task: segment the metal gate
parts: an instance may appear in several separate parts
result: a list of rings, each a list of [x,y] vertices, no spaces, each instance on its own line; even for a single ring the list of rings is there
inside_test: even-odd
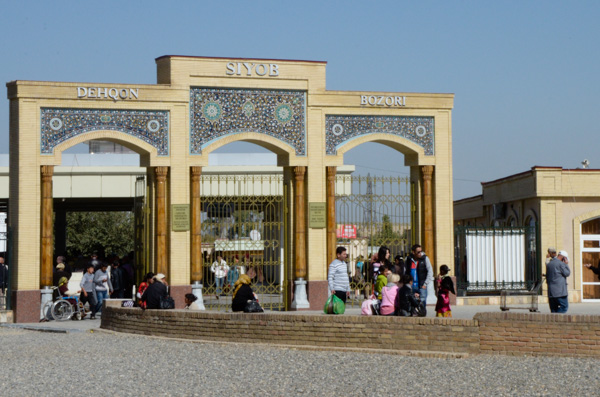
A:
[[[234,284],[240,274],[247,274],[252,280],[251,286],[263,308],[270,310],[284,310],[287,306],[287,288],[288,272],[285,237],[287,233],[286,210],[287,197],[282,175],[203,175],[201,179],[202,227],[201,226],[203,259],[203,294],[206,306],[211,309],[231,310],[231,301],[234,290]],[[225,260],[226,266],[219,270],[218,256]]]
[[[366,284],[373,284],[373,275],[370,269],[372,255],[377,253],[381,245],[390,248],[390,260],[393,264],[395,255],[400,255],[404,258],[409,251],[414,228],[412,224],[414,207],[412,199],[412,191],[409,177],[385,177],[338,175],[336,179],[336,201],[337,245],[346,247],[348,251],[348,257],[347,262],[351,288],[351,304],[356,304],[362,300],[361,294]]]
[[[10,261],[11,257],[10,230],[7,224],[8,210],[8,204],[5,202],[0,202],[0,256],[4,258],[5,264],[9,266],[0,266],[0,273],[1,271],[0,280],[3,283],[0,286],[0,310],[11,310],[11,291],[10,274],[11,268]]]
[[[135,239],[134,243],[136,278],[136,285],[142,281],[143,276],[151,270],[150,257],[150,238],[151,238],[149,225],[150,215],[147,199],[147,186],[145,176],[140,176],[136,177],[134,204],[134,227]]]
[[[459,226],[455,227],[455,273],[459,295],[483,293],[498,293],[504,289],[528,289],[541,279],[541,262],[538,256],[539,250],[539,231],[537,225],[518,227],[487,227]]]

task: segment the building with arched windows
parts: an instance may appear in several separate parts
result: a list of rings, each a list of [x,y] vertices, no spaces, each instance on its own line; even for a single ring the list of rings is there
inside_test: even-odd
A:
[[[546,167],[534,166],[531,170],[492,181],[482,183],[482,195],[454,201],[454,226],[504,229],[535,228],[535,233],[530,238],[538,240],[532,249],[536,254],[536,264],[539,274],[530,277],[538,277],[545,272],[545,262],[544,258],[549,247],[567,251],[569,255],[571,275],[568,279],[569,300],[575,302],[600,300],[600,279],[590,270],[585,268],[585,264],[598,265],[600,258],[600,169],[565,169],[558,167]]]
[[[352,244],[358,238],[365,247],[372,247],[371,235],[384,235],[377,223],[402,213],[406,224],[390,229],[396,245],[420,242],[435,265],[451,261],[453,248],[451,117],[453,94],[330,91],[326,89],[326,62],[304,61],[164,56],[157,58],[157,85],[16,81],[7,83],[10,106],[10,207],[9,212],[12,306],[17,322],[38,320],[41,288],[51,285],[54,252],[53,217],[56,202],[53,196],[54,168],[62,164],[62,152],[75,145],[92,140],[115,142],[140,154],[140,166],[147,169],[135,192],[141,206],[136,211],[136,267],[166,274],[177,302],[195,286],[214,282],[205,248],[206,243],[223,253],[238,252],[230,258],[245,261],[246,270],[252,269],[259,293],[276,298],[275,310],[297,310],[322,307],[327,295],[327,265],[335,256],[336,244]],[[369,205],[368,212],[355,201],[348,204],[349,210],[369,218],[369,228],[357,226],[356,238],[338,235],[338,225],[352,223],[336,216],[336,200],[354,188],[355,181],[340,179],[338,169],[344,165],[344,153],[366,142],[382,143],[402,153],[410,172],[401,201],[376,207],[383,199],[389,200],[390,192],[378,191],[378,184],[367,180]],[[276,154],[278,173],[222,175],[207,174],[208,154],[236,140],[255,143]],[[203,293],[218,295],[219,284]]]

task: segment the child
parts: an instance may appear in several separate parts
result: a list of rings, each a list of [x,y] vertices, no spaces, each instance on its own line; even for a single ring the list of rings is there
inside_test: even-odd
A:
[[[412,285],[414,280],[412,274],[406,274],[401,278],[403,285],[398,291],[396,301],[396,311],[398,316],[417,316],[422,315],[422,306],[423,306],[418,298],[418,294],[413,294]]]
[[[452,317],[450,305],[449,300],[449,296],[450,292],[456,295],[454,288],[452,280],[450,276],[448,276],[449,269],[447,265],[442,265],[440,268],[440,275],[436,278],[436,282],[438,291],[438,297],[435,309],[436,311],[436,317]]]
[[[397,274],[389,274],[387,278],[388,280],[388,284],[382,288],[382,300],[380,310],[381,315],[395,315],[395,304],[397,295],[399,288],[397,284],[400,280],[400,276]]]
[[[364,301],[362,302],[361,309],[361,314],[364,315],[373,315],[373,313],[372,304],[377,302],[377,300],[371,294],[371,284],[366,284],[364,290]]]
[[[380,268],[380,274],[377,276],[374,289],[374,293],[376,297],[380,302],[382,299],[382,290],[384,286],[388,284],[388,275],[392,274],[390,268],[386,265],[382,265]]]

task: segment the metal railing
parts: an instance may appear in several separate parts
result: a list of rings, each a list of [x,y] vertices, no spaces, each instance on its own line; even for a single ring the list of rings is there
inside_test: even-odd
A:
[[[454,271],[456,276],[459,295],[483,293],[497,293],[501,290],[507,290],[530,289],[541,277],[541,265],[539,257],[539,245],[538,227],[536,225],[521,227],[488,227],[456,226],[455,231],[455,258]]]

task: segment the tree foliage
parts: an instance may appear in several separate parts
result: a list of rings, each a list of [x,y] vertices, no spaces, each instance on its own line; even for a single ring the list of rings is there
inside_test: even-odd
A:
[[[89,255],[93,252],[97,251],[102,254],[106,254],[115,253],[119,255],[124,255],[134,249],[134,216],[132,212],[68,212],[66,218],[67,223],[66,230],[66,253],[68,256]]]

